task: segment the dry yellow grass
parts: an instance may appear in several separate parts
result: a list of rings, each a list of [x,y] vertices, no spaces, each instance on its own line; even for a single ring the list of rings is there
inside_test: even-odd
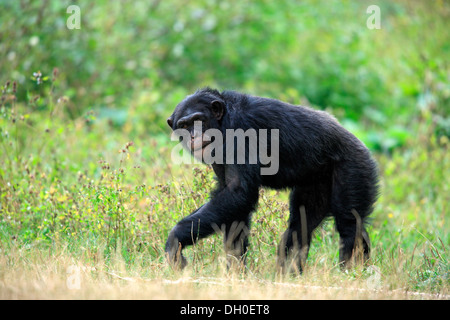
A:
[[[263,279],[249,272],[244,275],[218,271],[215,277],[206,277],[196,274],[191,268],[178,275],[166,273],[166,277],[163,270],[168,268],[164,265],[154,265],[154,277],[143,278],[135,274],[143,274],[142,270],[127,271],[120,262],[115,263],[116,271],[106,270],[101,263],[94,265],[83,265],[63,253],[51,256],[51,258],[18,253],[17,256],[1,256],[0,261],[0,299],[242,299],[246,300],[259,299],[277,300],[300,299],[449,299],[450,295],[409,292],[402,289],[389,290],[390,284],[380,283],[380,278],[375,271],[373,277],[357,279],[346,276],[339,271],[321,270],[313,269],[302,276],[283,279],[274,275],[273,279]]]

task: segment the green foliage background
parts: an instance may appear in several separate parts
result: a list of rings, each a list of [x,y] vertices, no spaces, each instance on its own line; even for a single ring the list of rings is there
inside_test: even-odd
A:
[[[206,1],[60,1],[2,0],[0,4],[0,82],[2,86],[0,124],[0,224],[2,252],[7,254],[19,247],[45,248],[57,245],[66,246],[76,255],[87,255],[80,248],[89,249],[88,260],[120,248],[128,267],[138,263],[157,270],[163,265],[163,245],[169,229],[182,217],[206,201],[213,174],[202,166],[176,166],[170,163],[170,132],[165,122],[175,106],[184,96],[203,86],[238,90],[330,111],[371,149],[379,162],[382,179],[382,194],[374,214],[373,231],[376,262],[386,274],[398,279],[399,271],[393,266],[400,261],[405,264],[405,280],[396,286],[448,293],[449,200],[450,74],[450,5],[448,1]],[[254,232],[256,252],[268,252],[269,258],[252,257],[253,267],[262,267],[267,259],[272,259],[287,216],[286,194],[263,191]],[[330,224],[325,224],[317,234],[318,250],[327,250],[337,262],[336,234]],[[381,30],[371,30],[366,27],[368,5],[377,4],[381,10]],[[66,22],[70,15],[65,11],[73,3],[81,8],[81,29],[67,29]],[[216,247],[213,237],[198,248],[212,253]]]
[[[138,94],[140,108],[147,111],[150,129],[156,131],[155,126],[164,126],[164,118],[180,97],[204,85],[242,90],[256,94],[280,98],[295,103],[308,102],[321,108],[330,108],[342,119],[348,119],[353,126],[360,126],[361,117],[377,126],[365,140],[375,148],[389,149],[404,142],[414,131],[410,124],[430,103],[434,106],[438,132],[448,135],[450,131],[447,111],[449,107],[448,64],[448,3],[444,1],[379,1],[382,29],[369,30],[366,26],[368,1],[189,1],[114,1],[76,1],[81,11],[81,29],[68,30],[66,22],[70,15],[65,9],[72,3],[68,1],[2,1],[1,40],[0,52],[3,58],[0,65],[4,78],[18,81],[21,86],[18,96],[24,98],[27,91],[34,89],[28,78],[38,69],[48,76],[55,66],[62,72],[58,80],[59,91],[69,97],[75,105],[69,111],[74,118],[88,109],[126,109]],[[111,114],[104,112],[121,124],[126,113]],[[387,131],[382,134],[380,127]]]

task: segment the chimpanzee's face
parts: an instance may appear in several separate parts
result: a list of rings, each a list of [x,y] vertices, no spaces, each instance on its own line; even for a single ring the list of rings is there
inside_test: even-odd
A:
[[[207,130],[212,128],[219,129],[219,122],[223,116],[224,106],[224,102],[211,94],[200,92],[186,97],[183,101],[178,104],[173,113],[167,120],[168,125],[174,130],[183,129],[188,131],[190,135],[190,144],[185,140],[186,147],[193,152],[203,149],[212,142],[209,137],[205,139],[205,133]]]

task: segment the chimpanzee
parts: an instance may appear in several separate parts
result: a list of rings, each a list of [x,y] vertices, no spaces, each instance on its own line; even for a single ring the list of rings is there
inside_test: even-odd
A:
[[[378,196],[378,176],[376,163],[363,143],[338,123],[336,119],[327,113],[302,106],[296,106],[273,99],[258,97],[231,91],[220,91],[204,87],[179,103],[167,122],[173,130],[185,129],[190,140],[184,143],[192,153],[200,151],[200,157],[213,142],[222,146],[211,153],[220,160],[210,163],[217,177],[218,183],[208,202],[180,221],[170,232],[165,249],[170,264],[182,268],[186,265],[186,260],[182,254],[182,249],[219,230],[224,231],[226,255],[245,263],[251,215],[257,205],[260,186],[280,189],[291,188],[289,225],[278,248],[278,265],[284,268],[288,257],[292,258],[295,266],[301,271],[310,243],[313,230],[328,216],[333,216],[341,239],[339,259],[342,265],[347,265],[358,242],[366,260],[369,256],[369,239],[364,226]],[[229,131],[236,132],[255,132],[260,140],[256,146],[235,146],[237,135],[228,135]],[[250,152],[261,149],[261,142],[268,144],[266,157],[257,152],[256,158],[250,159]],[[263,169],[268,167],[268,156],[277,161],[274,172],[263,173]],[[210,128],[223,135],[219,140],[206,134]],[[244,161],[235,161],[244,152]]]

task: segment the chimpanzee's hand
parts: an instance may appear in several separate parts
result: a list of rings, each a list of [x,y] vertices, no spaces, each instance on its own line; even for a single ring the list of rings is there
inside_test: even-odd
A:
[[[166,254],[166,258],[168,262],[174,269],[179,270],[183,269],[187,264],[187,260],[186,259],[182,254],[181,252],[182,248],[181,243],[179,243],[177,238],[174,236],[172,232],[171,232],[167,241],[166,244],[165,250]]]

